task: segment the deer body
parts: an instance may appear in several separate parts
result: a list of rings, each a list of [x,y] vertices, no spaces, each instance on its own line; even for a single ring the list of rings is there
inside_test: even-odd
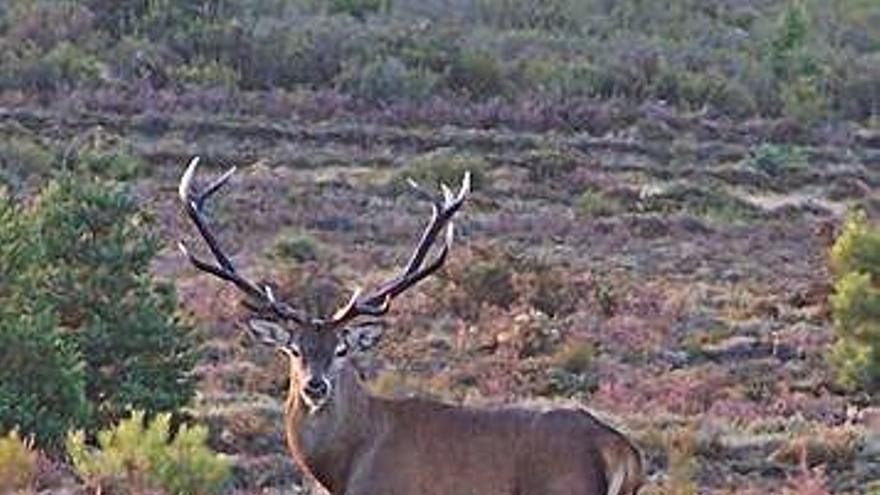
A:
[[[632,494],[638,486],[641,467],[639,453],[623,436],[584,411],[574,410],[479,409],[458,407],[421,399],[390,399],[372,396],[364,390],[354,370],[349,367],[338,377],[334,399],[317,414],[310,414],[293,387],[287,403],[286,426],[289,447],[300,468],[335,495],[448,495],[579,495]],[[619,486],[610,487],[609,468],[621,467]]]
[[[355,292],[347,304],[328,318],[312,317],[276,298],[270,286],[260,286],[241,275],[219,245],[204,216],[203,205],[231,177],[232,169],[197,192],[191,184],[198,160],[193,159],[180,181],[179,194],[186,210],[216,260],[216,265],[191,254],[182,242],[180,248],[195,267],[233,284],[248,296],[251,308],[263,317],[251,319],[249,325],[253,337],[289,356],[290,389],[286,405],[285,426],[289,450],[300,468],[335,495],[634,495],[641,484],[642,468],[639,452],[624,436],[584,411],[559,409],[543,412],[520,409],[481,410],[416,399],[395,400],[372,396],[363,387],[349,358],[352,350],[366,350],[378,340],[369,327],[349,324],[360,317],[382,317],[388,310],[392,299],[441,268],[453,242],[453,218],[469,193],[470,179],[467,173],[457,194],[442,185],[443,198],[433,200],[433,215],[403,271],[370,293]],[[445,232],[445,241],[432,259],[428,257],[437,238]],[[421,196],[432,196],[414,184]]]

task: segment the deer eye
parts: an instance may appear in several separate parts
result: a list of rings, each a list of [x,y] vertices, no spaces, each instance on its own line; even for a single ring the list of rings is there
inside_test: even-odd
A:
[[[338,357],[343,357],[347,354],[349,349],[347,344],[343,341],[338,344],[335,350],[335,355]]]

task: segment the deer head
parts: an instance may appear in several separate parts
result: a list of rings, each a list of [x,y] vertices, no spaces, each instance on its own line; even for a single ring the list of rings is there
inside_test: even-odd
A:
[[[410,180],[411,185],[418,194],[432,201],[433,214],[406,266],[395,276],[372,291],[365,292],[358,288],[345,305],[329,316],[308,315],[276,297],[269,285],[260,286],[242,276],[220,247],[216,237],[209,228],[203,210],[204,203],[227,182],[235,171],[234,167],[201,189],[194,188],[193,181],[199,159],[194,157],[180,180],[179,194],[185,209],[215,259],[215,264],[192,254],[183,242],[178,244],[182,252],[196,268],[235,285],[247,296],[247,306],[265,317],[252,318],[248,325],[250,332],[260,342],[281,351],[289,357],[291,384],[312,412],[318,411],[331,399],[340,374],[352,352],[369,349],[379,338],[378,325],[356,325],[360,317],[381,317],[387,313],[394,298],[438,270],[443,264],[453,243],[454,231],[452,218],[462,205],[470,190],[470,175],[466,172],[458,192],[454,193],[446,186],[441,184],[442,197],[435,197]],[[432,247],[442,235],[443,241],[435,257],[427,259]]]

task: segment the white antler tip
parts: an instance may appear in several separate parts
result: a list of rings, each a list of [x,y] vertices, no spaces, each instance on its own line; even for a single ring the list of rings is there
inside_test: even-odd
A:
[[[266,294],[267,299],[273,304],[277,301],[276,300],[274,293],[271,287],[268,284],[263,286]]]
[[[189,253],[188,249],[185,244],[181,241],[179,241],[178,244],[178,248],[184,256],[185,256],[189,257]]]
[[[459,199],[462,199],[470,193],[471,187],[471,173],[469,170],[465,172],[459,194]]]
[[[443,195],[444,199],[444,203],[447,205],[451,203],[453,201],[454,197],[451,190],[449,188],[445,183],[441,183],[440,185]]]
[[[194,156],[190,161],[181,178],[179,186],[179,194],[182,200],[186,201],[189,193],[191,182],[200,159],[199,156]]]

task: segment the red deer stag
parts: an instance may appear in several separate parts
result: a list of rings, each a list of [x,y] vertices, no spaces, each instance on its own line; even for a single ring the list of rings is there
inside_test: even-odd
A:
[[[198,158],[193,159],[183,175],[178,189],[185,209],[216,260],[216,265],[194,256],[181,242],[180,248],[195,267],[230,282],[242,290],[267,318],[255,318],[248,323],[253,337],[284,352],[289,358],[289,387],[285,418],[288,448],[299,467],[334,495],[635,495],[642,481],[642,465],[638,449],[623,435],[582,410],[559,409],[542,412],[523,409],[480,409],[454,406],[422,399],[389,399],[370,395],[364,388],[349,358],[353,351],[367,350],[376,340],[375,335],[350,323],[360,316],[378,317],[387,313],[392,299],[442,267],[453,241],[453,217],[468,196],[471,178],[466,174],[457,194],[443,184],[441,197],[433,201],[433,215],[403,271],[367,294],[357,289],[347,303],[329,318],[312,317],[276,298],[269,286],[259,286],[242,276],[221,249],[204,216],[202,204],[228,180],[235,168],[197,191],[192,184]],[[427,258],[434,242],[443,235],[443,243],[435,257]],[[420,188],[421,196],[432,196]]]

